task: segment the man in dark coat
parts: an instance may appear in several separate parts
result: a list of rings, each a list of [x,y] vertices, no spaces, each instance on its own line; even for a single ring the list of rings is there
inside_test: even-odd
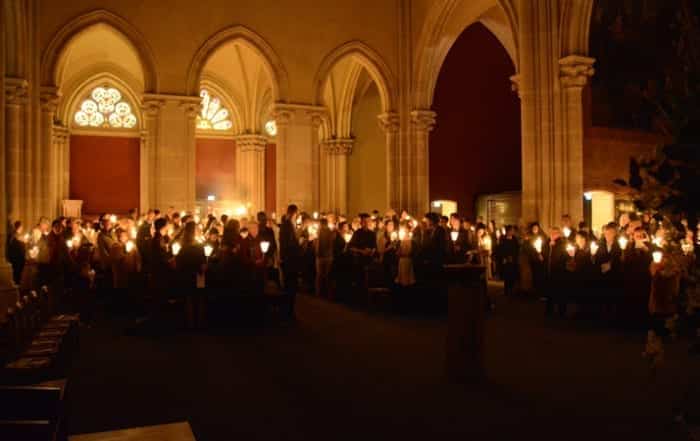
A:
[[[300,268],[299,264],[301,255],[301,249],[296,232],[296,221],[298,214],[298,208],[295,204],[290,204],[280,226],[279,237],[280,259],[284,282],[284,291],[289,297],[289,318],[294,319],[294,312],[295,302],[298,286],[298,280]]]

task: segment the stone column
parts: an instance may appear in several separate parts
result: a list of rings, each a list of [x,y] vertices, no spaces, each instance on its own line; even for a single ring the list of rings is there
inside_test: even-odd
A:
[[[157,197],[155,184],[159,175],[159,167],[157,152],[157,142],[159,130],[159,117],[160,111],[164,104],[164,101],[159,99],[148,99],[143,101],[141,106],[143,117],[143,121],[141,134],[140,167],[140,208],[142,212],[151,208],[160,208],[164,210],[168,207],[160,207],[160,202]]]
[[[347,138],[345,139],[332,139],[321,142],[321,146],[324,168],[325,181],[322,185],[322,194],[327,205],[322,206],[323,210],[347,215],[348,205],[348,192],[347,157],[351,154],[355,139]]]
[[[53,146],[53,136],[54,118],[59,98],[57,89],[52,87],[43,87],[40,94],[41,110],[40,128],[41,132],[40,145],[39,153],[34,171],[37,174],[36,197],[40,215],[49,217],[51,219],[57,216],[58,198],[56,183],[56,168],[57,156]]]
[[[400,125],[400,118],[398,113],[391,113],[383,113],[378,116],[379,123],[386,136],[386,154],[387,172],[386,176],[387,184],[387,193],[388,199],[386,205],[387,208],[391,208],[399,211],[401,206],[399,194],[400,184],[398,173],[400,169],[399,164],[399,138],[398,134]]]
[[[21,198],[21,152],[23,148],[22,137],[24,122],[22,116],[27,99],[28,81],[20,79],[5,78],[4,90],[5,96],[5,141],[6,155],[7,189],[6,198],[7,208],[10,220],[27,219],[27,212],[23,210]]]
[[[186,202],[185,206],[187,210],[194,210],[196,203],[196,117],[201,110],[201,100],[198,98],[196,102],[186,101],[180,102],[184,110],[186,122],[185,127],[185,139],[186,159],[187,163],[186,168]]]
[[[304,211],[313,211],[318,210],[319,199],[318,146],[318,128],[325,110],[321,107],[306,105],[276,104],[272,113],[278,126],[276,167],[277,171],[277,211],[283,214],[288,204],[295,203]]]
[[[413,149],[411,156],[408,160],[407,169],[407,176],[404,177],[408,197],[406,209],[415,216],[421,216],[429,210],[429,135],[436,123],[436,113],[429,110],[415,110],[411,112],[411,118],[414,136]]]
[[[236,180],[239,186],[238,193],[242,199],[241,202],[245,203],[250,214],[254,214],[265,209],[265,152],[267,145],[267,138],[259,134],[247,134],[235,136],[236,148],[236,158],[235,162],[236,174]]]
[[[54,181],[51,185],[55,187],[55,198],[56,212],[62,215],[62,201],[68,197],[69,187],[68,188],[69,170],[69,154],[68,145],[69,133],[68,129],[60,125],[54,125],[52,129],[52,145],[54,160],[52,165],[54,177]]]
[[[565,208],[565,212],[571,215],[573,219],[583,220],[583,207],[582,203],[584,190],[583,154],[584,142],[584,132],[583,97],[582,92],[590,76],[594,74],[593,65],[595,61],[593,58],[573,55],[559,59],[560,73],[560,84],[562,91],[562,114],[563,125],[566,129],[562,137],[562,158],[565,164],[562,168],[566,174],[565,186],[562,204]]]

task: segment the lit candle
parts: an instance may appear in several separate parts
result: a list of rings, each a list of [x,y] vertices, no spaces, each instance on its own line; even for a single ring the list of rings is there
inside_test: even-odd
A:
[[[270,242],[268,241],[261,241],[260,244],[260,248],[263,254],[266,254],[268,251],[270,246]]]
[[[590,249],[591,255],[596,255],[599,247],[597,243],[596,242],[592,242],[590,245]]]
[[[32,247],[29,252],[30,258],[35,259],[38,257],[39,251],[38,245],[37,247],[36,245]]]
[[[543,244],[542,238],[538,237],[533,243],[534,247],[538,253],[541,253]]]
[[[396,241],[399,237],[399,233],[395,231],[393,231],[390,236],[391,241]]]
[[[652,255],[654,263],[660,263],[663,257],[663,252],[657,250],[652,253]]]
[[[568,227],[564,227],[563,229],[563,233],[566,238],[569,238],[571,234],[571,229]]]
[[[345,233],[343,237],[347,244],[348,243],[349,243],[352,238],[353,234],[349,232],[347,233]]]
[[[186,213],[185,211],[181,211],[180,214],[180,218],[181,218],[185,217]]]
[[[570,257],[573,257],[575,254],[575,250],[576,250],[574,245],[569,243],[566,247],[566,250]]]
[[[194,218],[193,218],[195,223],[198,224],[200,223],[200,216],[196,215],[195,214]]]
[[[624,250],[626,249],[628,243],[628,239],[626,237],[622,236],[618,239],[618,243],[621,249]]]
[[[29,233],[26,233],[23,237],[23,241],[26,243],[28,243],[30,239],[30,237],[31,237]]]
[[[319,213],[315,211],[313,213],[313,217],[314,219],[318,219],[319,215]]]
[[[210,257],[213,251],[213,247],[210,245],[208,244],[204,246],[204,253],[207,258]]]
[[[249,234],[247,230],[243,230],[245,231],[241,231],[240,234],[243,239],[246,239],[248,237],[248,233]]]
[[[407,233],[405,229],[406,228],[401,228],[398,234],[399,240],[403,241],[406,239]]]
[[[171,250],[173,255],[176,256],[178,255],[181,249],[181,244],[178,242],[174,242],[171,246]]]
[[[655,246],[660,247],[662,246],[662,238],[660,237],[654,237],[652,241],[652,242]]]
[[[235,211],[236,216],[242,217],[246,215],[247,211],[246,207],[242,205],[236,208]]]
[[[487,235],[485,237],[484,235],[483,241],[482,241],[484,249],[489,250],[491,250],[492,242],[491,237]]]
[[[457,241],[459,234],[459,232],[457,231],[453,231],[450,233],[451,239],[454,243],[455,242]]]
[[[72,240],[68,240],[67,239],[66,244],[68,248],[72,248],[73,246],[73,242]]]
[[[135,248],[135,246],[134,242],[130,240],[131,241],[127,241],[125,248],[127,253],[131,253]]]
[[[132,239],[136,239],[137,237],[137,229],[134,227],[132,227],[130,231],[131,231],[131,237]]]
[[[116,215],[111,215],[109,218],[111,223],[116,223],[118,219]]]
[[[682,245],[682,250],[686,255],[690,254],[693,250],[693,245],[689,242],[683,242]]]

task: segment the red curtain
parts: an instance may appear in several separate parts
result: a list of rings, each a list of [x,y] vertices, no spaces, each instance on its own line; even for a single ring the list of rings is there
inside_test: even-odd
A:
[[[91,215],[105,212],[116,213],[127,213],[130,208],[139,208],[140,190],[140,138],[72,135],[70,139],[70,198],[84,201],[82,210],[84,214]]]
[[[235,141],[229,139],[199,138],[196,141],[196,199],[205,201],[208,195],[215,195],[217,200],[234,200],[235,176],[235,152],[236,148]]]

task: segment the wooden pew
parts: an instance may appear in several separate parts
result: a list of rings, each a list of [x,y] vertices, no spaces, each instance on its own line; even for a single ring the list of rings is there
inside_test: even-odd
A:
[[[66,380],[57,381],[28,386],[0,386],[0,439],[23,441],[52,441],[58,439],[63,410],[63,402]]]

